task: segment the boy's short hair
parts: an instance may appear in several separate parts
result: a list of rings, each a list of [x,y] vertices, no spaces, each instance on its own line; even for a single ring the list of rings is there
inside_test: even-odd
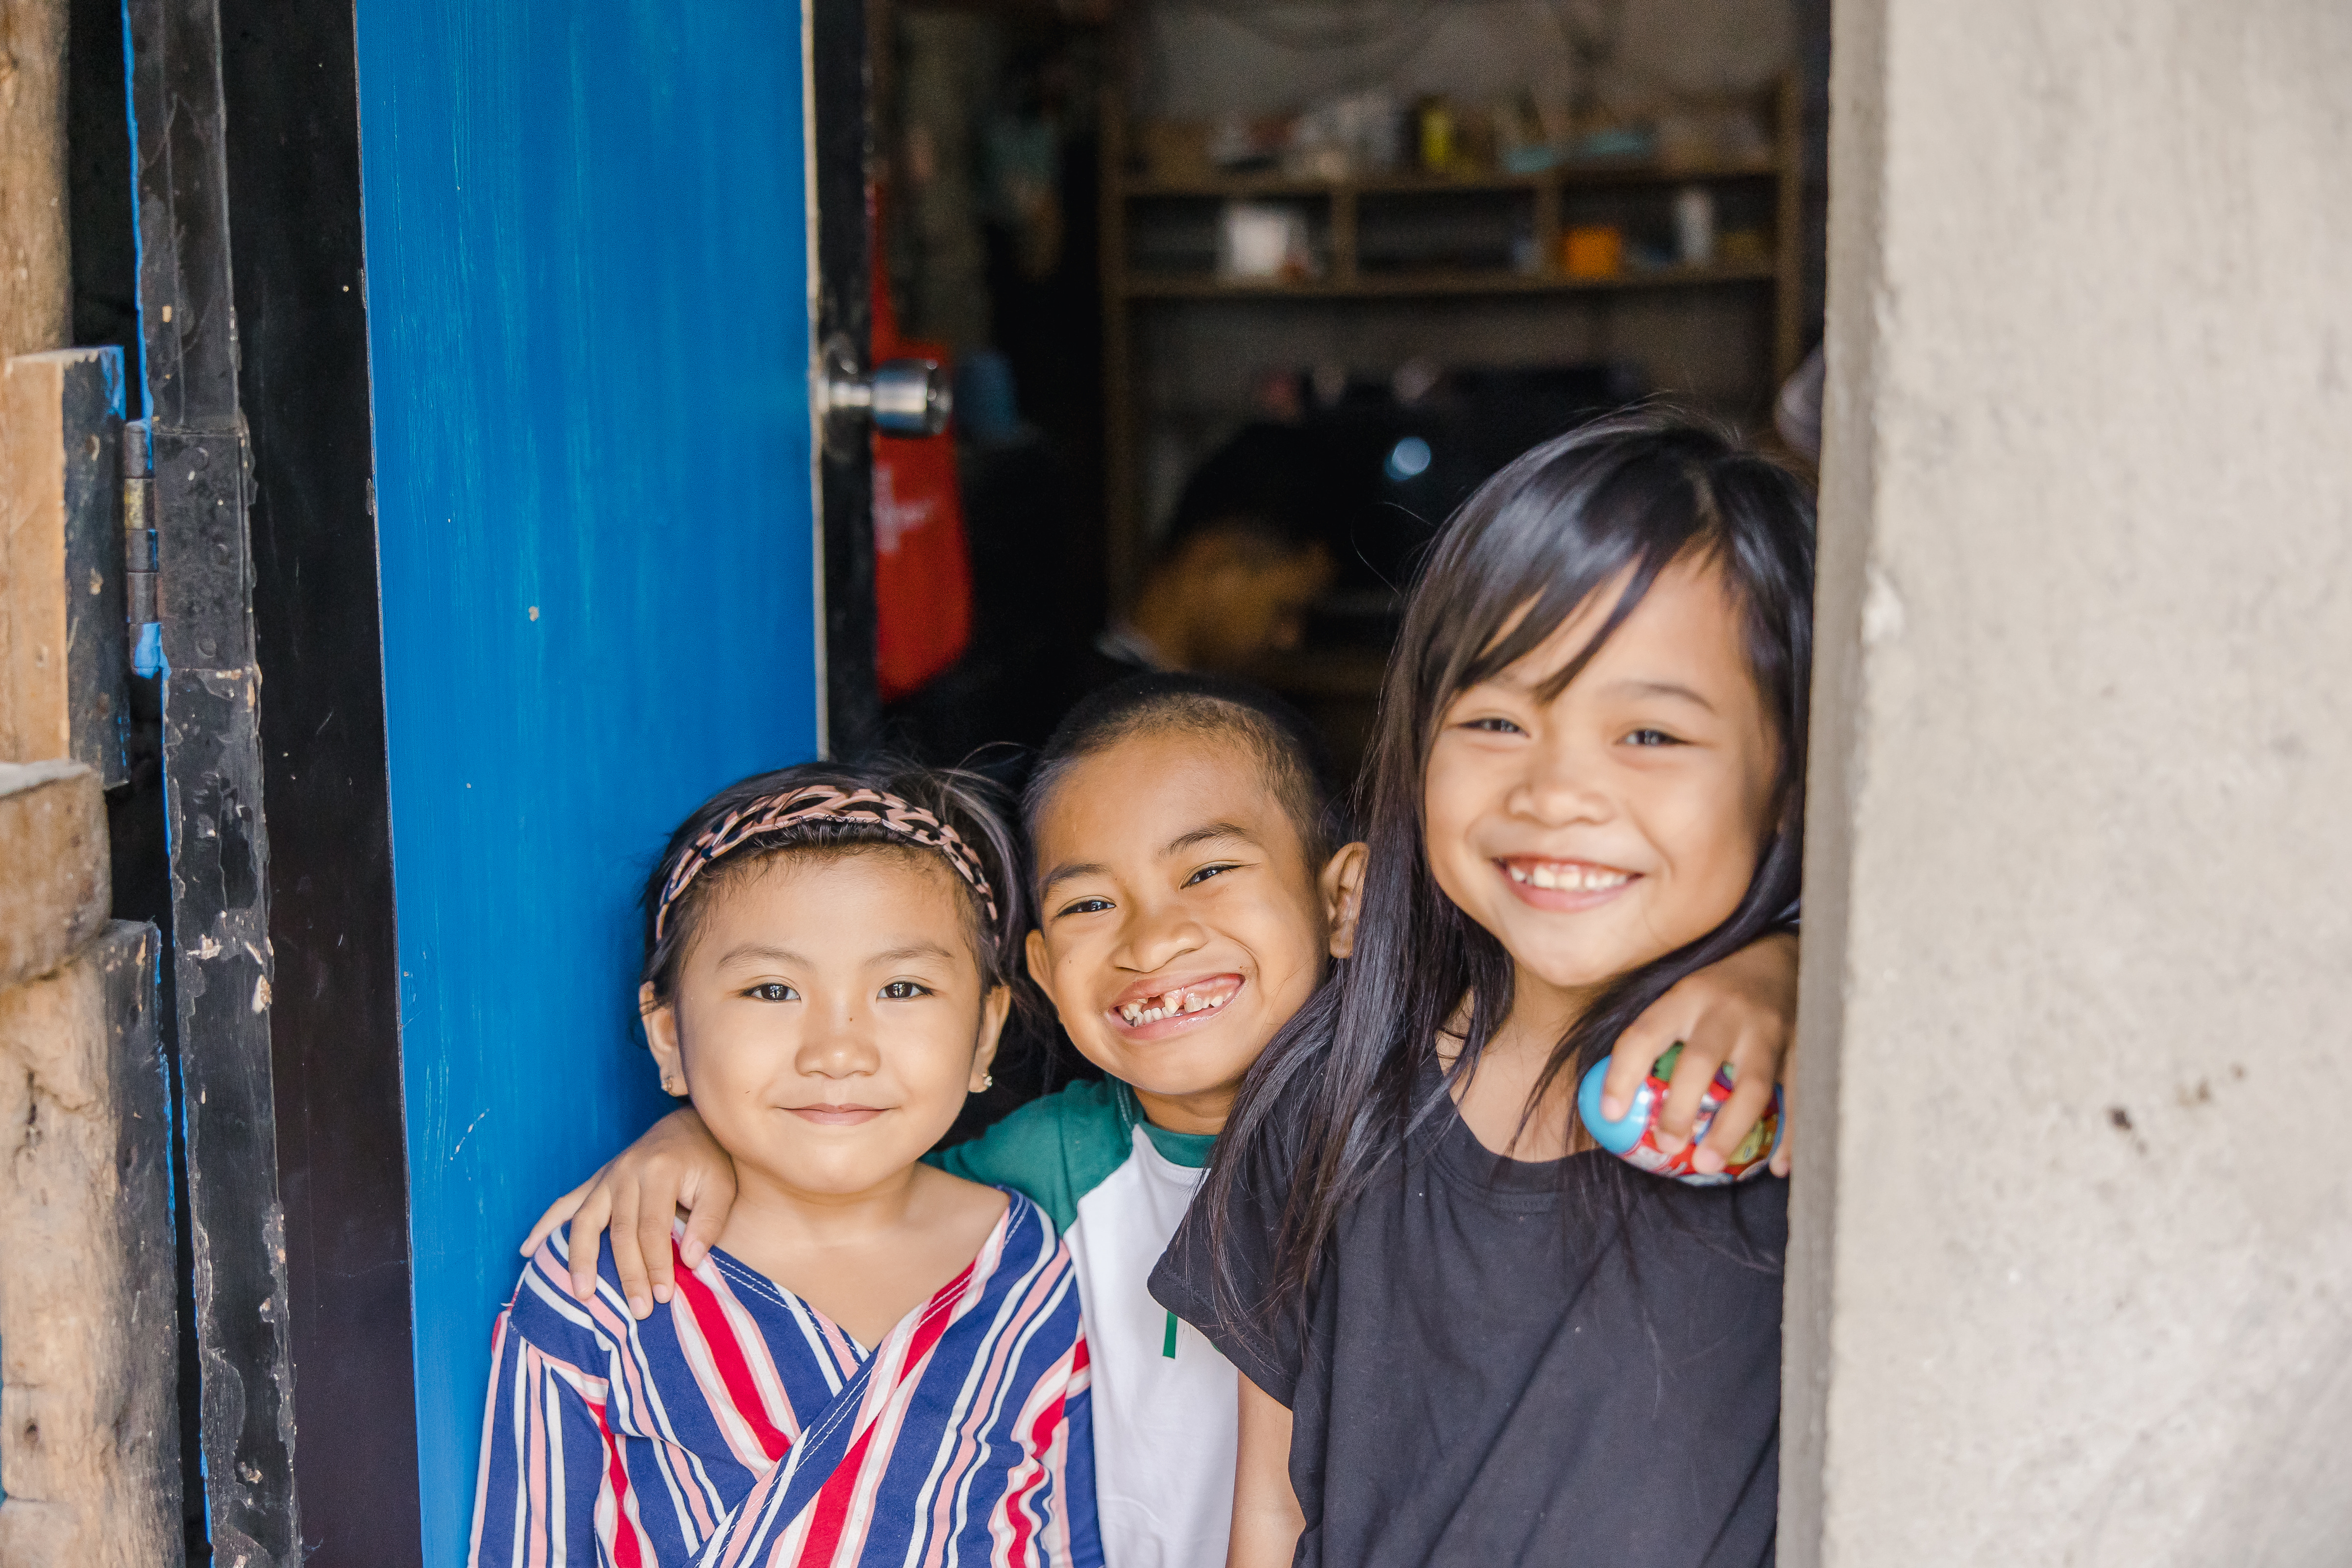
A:
[[[1256,755],[1267,782],[1297,829],[1312,875],[1354,835],[1345,794],[1337,784],[1326,749],[1313,726],[1295,707],[1267,689],[1242,679],[1187,672],[1152,672],[1129,677],[1088,695],[1066,714],[1039,754],[1022,797],[1023,819],[1034,848],[1038,821],[1048,797],[1076,764],[1134,736],[1149,733],[1185,733],[1240,740]]]

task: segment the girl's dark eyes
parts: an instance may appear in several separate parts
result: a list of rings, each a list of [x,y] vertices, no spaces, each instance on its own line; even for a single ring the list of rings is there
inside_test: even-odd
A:
[[[1638,729],[1629,733],[1624,739],[1626,743],[1644,747],[1667,746],[1680,743],[1676,738],[1667,732],[1654,729]]]
[[[1239,868],[1235,863],[1221,863],[1201,868],[1193,873],[1183,885],[1187,887],[1194,886],[1223,873]]]
[[[882,999],[898,1000],[914,999],[933,994],[930,989],[918,983],[906,980],[899,980],[887,984],[879,993]]]
[[[1076,900],[1056,911],[1060,915],[1085,914],[1103,911],[1113,907],[1108,900],[1089,898]]]
[[[1524,731],[1514,722],[1507,719],[1492,716],[1468,721],[1463,727],[1469,730],[1499,734],[1524,734]]]
[[[797,994],[792,987],[782,983],[766,983],[751,988],[745,994],[748,997],[767,1002],[784,1002],[800,1000]]]

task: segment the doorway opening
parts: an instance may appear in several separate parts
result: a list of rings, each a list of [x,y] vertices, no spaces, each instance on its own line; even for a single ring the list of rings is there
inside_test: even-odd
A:
[[[1608,406],[1660,396],[1775,442],[1775,397],[1822,337],[1828,8],[1821,0],[1507,0],[1260,6],[1234,0],[870,0],[881,268],[898,328],[954,362],[957,475],[973,584],[970,640],[958,659],[886,696],[889,742],[935,763],[965,761],[993,742],[1035,746],[1086,682],[1142,659],[1257,678],[1305,708],[1350,770],[1367,737],[1383,658],[1418,552],[1454,505],[1517,451]],[[1245,512],[1328,557],[1297,604],[1231,626],[1250,606],[1178,605],[1187,540]]]
[[[1817,388],[1823,296],[1829,6],[1824,0],[1372,0],[1269,7],[1236,0],[867,0],[877,216],[877,320],[951,363],[956,405],[952,470],[971,584],[968,638],[911,684],[890,684],[892,623],[934,613],[892,603],[888,552],[919,536],[891,518],[920,519],[887,441],[877,444],[886,745],[934,763],[972,765],[1009,782],[1083,693],[1142,667],[1206,668],[1268,685],[1312,720],[1343,780],[1360,765],[1413,566],[1451,509],[1517,452],[1602,411],[1652,396],[1716,418],[1810,468],[1804,417],[1776,420],[1784,388]],[[1092,1073],[1075,1052],[1041,1042],[958,1127],[967,1135],[1064,1076]]]

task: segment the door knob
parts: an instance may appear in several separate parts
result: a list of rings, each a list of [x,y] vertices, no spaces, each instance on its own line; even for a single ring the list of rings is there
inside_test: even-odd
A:
[[[853,449],[866,420],[884,435],[912,437],[934,437],[945,429],[951,411],[951,393],[944,367],[933,361],[913,358],[894,359],[877,366],[869,375],[860,369],[856,349],[844,334],[828,339],[814,391],[828,449],[838,456]]]

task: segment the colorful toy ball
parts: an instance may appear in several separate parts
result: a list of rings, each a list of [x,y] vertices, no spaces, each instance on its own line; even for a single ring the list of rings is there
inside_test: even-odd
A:
[[[1604,1116],[1601,1100],[1609,1062],[1596,1062],[1580,1081],[1577,1103],[1582,1120],[1601,1147],[1642,1170],[1695,1185],[1725,1184],[1763,1175],[1783,1136],[1784,1105],[1780,1089],[1775,1086],[1771,1105],[1733,1153],[1723,1171],[1709,1175],[1692,1169],[1691,1160],[1717,1112],[1730,1096],[1734,1085],[1728,1066],[1719,1068],[1702,1099],[1689,1143],[1671,1156],[1657,1147],[1654,1120],[1664,1104],[1683,1047],[1679,1041],[1659,1058],[1636,1091],[1626,1115],[1612,1121]]]

